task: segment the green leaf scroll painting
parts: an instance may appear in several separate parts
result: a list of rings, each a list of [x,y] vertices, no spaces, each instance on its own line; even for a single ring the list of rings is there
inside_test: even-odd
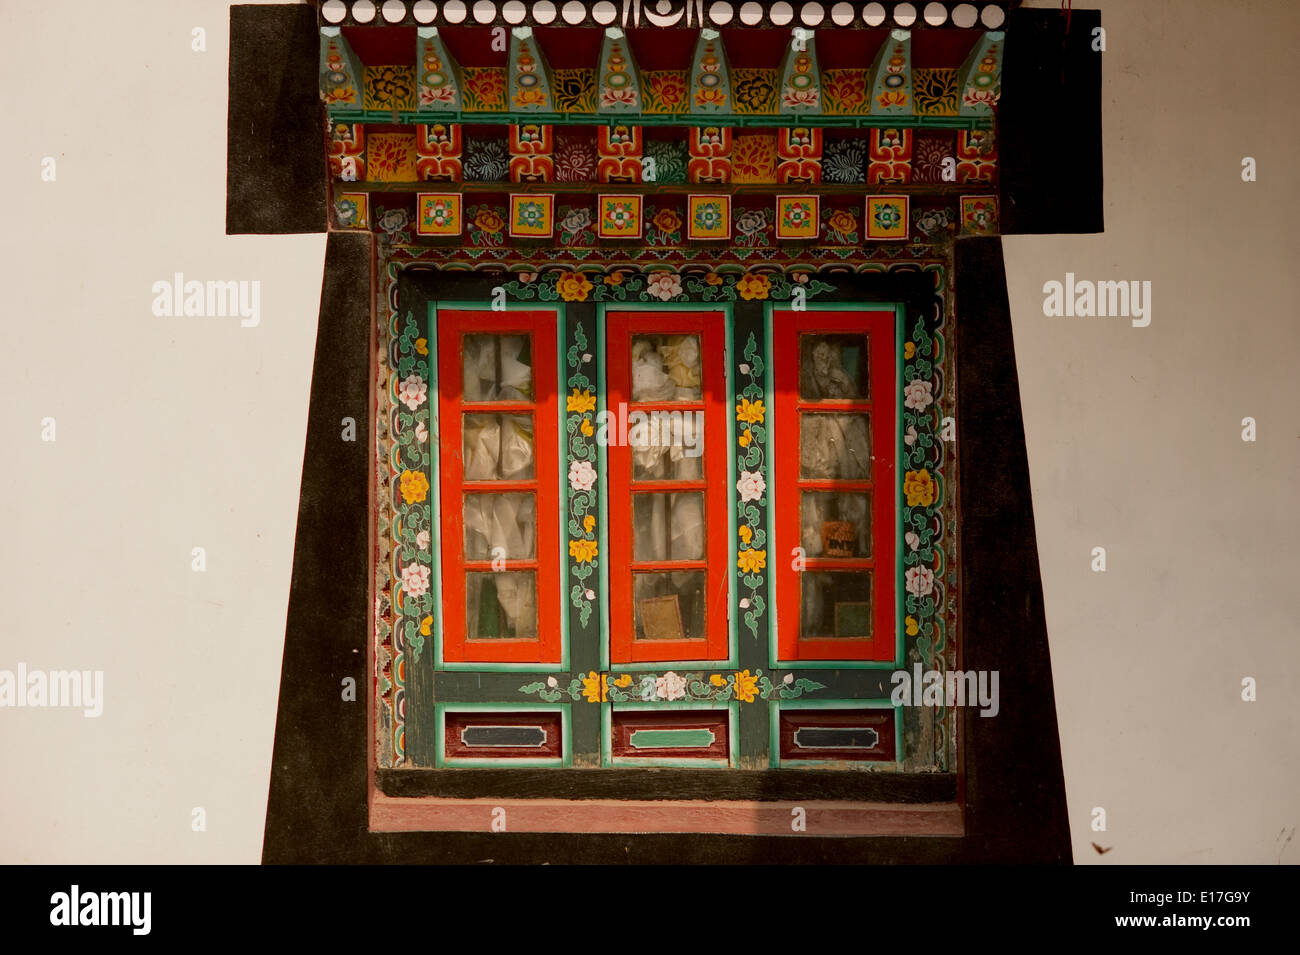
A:
[[[501,286],[506,295],[518,300],[548,302],[725,302],[765,300],[790,300],[796,297],[813,298],[817,293],[832,291],[834,286],[804,275],[744,273],[708,273],[684,275],[667,271],[633,274],[615,271],[604,275],[551,271],[546,273],[520,273],[518,278]]]
[[[391,466],[395,476],[392,489],[395,511],[393,560],[399,574],[402,609],[402,637],[414,660],[419,661],[434,620],[433,543],[429,500],[430,434],[428,370],[429,342],[419,335],[419,326],[409,312],[401,322],[401,331],[392,344],[395,374],[390,377],[390,397],[394,411],[391,424],[393,434]]]
[[[906,617],[904,623],[906,636],[915,637],[920,659],[929,659],[932,646],[929,634],[942,638],[936,583],[944,575],[943,550],[937,544],[942,525],[943,482],[936,422],[939,413],[935,391],[935,367],[942,362],[941,339],[927,335],[924,322],[917,320],[909,340],[904,342],[903,407],[903,515],[904,543],[903,556]]]
[[[565,425],[567,437],[568,533],[569,574],[573,582],[569,594],[570,604],[578,612],[581,625],[585,628],[589,623],[596,597],[594,578],[599,566],[599,546],[597,538],[597,446],[592,418],[597,402],[592,383],[584,369],[592,360],[588,339],[581,322],[574,322],[572,328],[573,343],[567,348],[566,361],[568,369]]]
[[[745,670],[708,674],[701,672],[679,674],[675,672],[611,675],[592,671],[565,684],[555,676],[521,686],[520,693],[537,696],[546,702],[556,702],[564,698],[594,702],[726,702],[734,699],[739,702],[793,699],[822,688],[824,684],[789,673],[775,682],[760,670]]]

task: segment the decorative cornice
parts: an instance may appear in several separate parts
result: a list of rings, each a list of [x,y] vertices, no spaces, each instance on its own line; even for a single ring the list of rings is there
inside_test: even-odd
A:
[[[889,28],[920,29],[942,27],[996,31],[1004,26],[1008,11],[1019,5],[1020,0],[981,2],[887,0],[883,2],[836,0],[444,0],[325,0],[318,6],[321,26],[484,26],[689,27]]]

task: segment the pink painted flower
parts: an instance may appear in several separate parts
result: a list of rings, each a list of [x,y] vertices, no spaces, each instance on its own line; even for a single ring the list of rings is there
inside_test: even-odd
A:
[[[737,488],[742,502],[748,502],[760,500],[766,491],[766,485],[763,475],[759,472],[743,471],[737,484]]]
[[[421,597],[429,591],[430,568],[421,564],[413,563],[405,566],[402,571],[402,586],[408,596],[413,597]]]
[[[418,441],[424,443],[428,441],[429,433],[423,422],[417,422],[415,433]]]
[[[428,549],[431,539],[430,532],[427,530],[421,530],[416,537],[416,543],[418,548],[423,551]]]
[[[907,569],[905,576],[905,584],[908,592],[917,596],[924,596],[933,593],[934,573],[929,567],[920,566]]]
[[[905,540],[910,549],[914,550],[918,549],[920,541],[919,537],[915,532],[909,531],[905,534]]]
[[[577,491],[590,491],[594,485],[597,476],[593,466],[589,461],[575,461],[570,464],[569,475],[569,483],[572,490]]]
[[[427,384],[419,375],[411,374],[401,382],[398,392],[398,397],[400,401],[413,411],[426,401],[428,388]]]
[[[930,381],[917,379],[907,384],[903,389],[905,407],[917,410],[925,410],[933,403],[932,390],[932,385]]]
[[[648,293],[664,301],[668,301],[682,294],[681,277],[673,273],[660,272],[655,274],[648,280],[647,287]]]
[[[918,436],[918,432],[914,426],[909,425],[903,439],[905,444],[910,447],[914,445]]]
[[[606,87],[601,94],[601,106],[607,106],[622,105],[635,106],[637,102],[636,91],[631,88],[615,89]]]
[[[686,695],[687,680],[672,671],[670,671],[655,680],[656,694],[659,698],[667,700],[683,699]]]

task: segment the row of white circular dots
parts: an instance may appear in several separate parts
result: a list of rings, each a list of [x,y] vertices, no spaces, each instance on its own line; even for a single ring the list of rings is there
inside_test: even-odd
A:
[[[491,0],[446,0],[442,6],[443,20],[453,24],[461,23],[470,15],[477,23],[491,23],[497,16],[496,4]],[[1006,17],[1003,9],[995,4],[985,5],[981,11],[973,3],[960,3],[953,8],[951,15],[953,25],[964,28],[974,27],[978,21],[989,30],[1001,27]],[[580,0],[567,0],[559,10],[553,0],[538,0],[532,4],[533,21],[542,24],[553,22],[558,14],[564,22],[574,26],[588,17],[588,5]],[[357,0],[352,5],[352,18],[359,23],[370,23],[379,14],[390,23],[402,22],[407,12],[406,0],[385,0],[380,7],[372,0]],[[717,25],[725,25],[737,16],[742,24],[755,25],[763,19],[763,7],[757,2],[741,2],[738,13],[728,0],[708,3],[708,18]],[[602,25],[612,24],[619,16],[619,6],[610,0],[599,0],[590,6],[590,17]],[[800,4],[799,19],[806,27],[821,24],[827,16],[826,8],[818,1]],[[783,26],[795,20],[794,4],[782,1],[772,4],[768,16],[774,25]],[[348,9],[345,0],[326,0],[320,9],[326,22],[339,23],[347,17]],[[418,22],[426,24],[436,20],[438,9],[434,0],[414,0],[411,12]],[[944,3],[929,2],[920,15],[929,26],[943,26],[949,15]],[[509,23],[521,23],[527,15],[527,5],[521,0],[506,0],[501,6],[501,15]],[[830,6],[829,19],[837,26],[847,26],[853,22],[856,13],[850,3],[840,2]],[[869,26],[881,26],[889,16],[883,4],[873,2],[862,7],[862,20]],[[909,27],[918,19],[916,5],[904,1],[893,8],[893,19],[898,26]],[[670,0],[656,0],[654,6],[661,17],[669,17],[675,4]],[[651,16],[651,4],[646,2],[647,16]]]

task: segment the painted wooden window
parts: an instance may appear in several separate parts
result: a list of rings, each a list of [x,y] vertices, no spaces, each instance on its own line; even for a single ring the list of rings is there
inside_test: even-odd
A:
[[[443,656],[447,663],[559,663],[561,656],[557,412],[556,319],[554,312],[440,310],[437,315],[443,635]]]
[[[606,314],[608,406],[619,426],[619,438],[608,442],[610,585],[610,648],[612,663],[724,660],[728,654],[728,528],[725,332],[722,313],[702,311],[611,311]]]
[[[778,562],[776,576],[779,659],[790,661],[883,661],[895,658],[896,422],[894,312],[864,311],[777,311],[774,316],[775,460],[775,531],[781,554],[795,552],[793,560]]]

